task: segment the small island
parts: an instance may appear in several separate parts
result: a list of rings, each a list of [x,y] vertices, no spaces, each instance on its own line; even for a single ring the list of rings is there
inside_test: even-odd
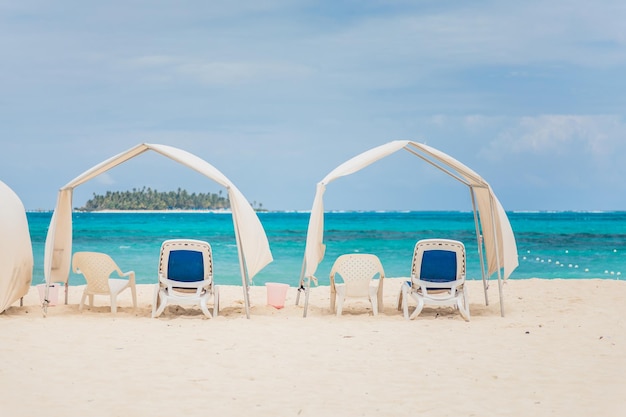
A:
[[[133,210],[139,211],[144,210],[223,210],[230,209],[230,202],[228,197],[223,197],[221,189],[218,193],[192,193],[180,188],[176,191],[162,192],[144,187],[139,190],[134,188],[130,191],[108,191],[103,195],[98,195],[94,193],[92,198],[87,201],[84,206],[75,208],[75,210],[88,212],[110,210],[122,210],[126,211]],[[252,205],[255,210],[262,211],[262,204],[255,201]]]

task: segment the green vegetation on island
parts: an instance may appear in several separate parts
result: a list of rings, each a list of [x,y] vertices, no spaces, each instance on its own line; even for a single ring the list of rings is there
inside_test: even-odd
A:
[[[105,195],[98,195],[94,193],[92,198],[86,202],[84,207],[77,208],[76,210],[83,211],[124,210],[221,210],[230,208],[230,200],[226,197],[222,197],[221,189],[218,194],[212,193],[189,193],[185,190],[178,188],[177,191],[162,192],[144,187],[140,190],[134,189],[131,191],[107,191]],[[259,203],[259,210],[263,205]]]

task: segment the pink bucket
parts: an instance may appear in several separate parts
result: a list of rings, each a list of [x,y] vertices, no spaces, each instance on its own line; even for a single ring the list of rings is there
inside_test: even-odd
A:
[[[279,309],[284,307],[287,291],[290,287],[289,284],[277,283],[267,283],[265,284],[267,291],[267,304]]]
[[[49,300],[48,306],[54,306],[57,304],[58,296],[58,286],[53,283],[49,285],[48,296],[48,302]],[[37,287],[39,293],[41,304],[45,301],[46,284],[38,284]]]

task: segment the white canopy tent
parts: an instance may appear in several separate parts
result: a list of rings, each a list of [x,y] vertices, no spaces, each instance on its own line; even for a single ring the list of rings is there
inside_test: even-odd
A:
[[[20,199],[4,182],[0,181],[0,313],[4,312],[10,305],[27,294],[31,286],[34,261],[31,241],[25,209]]]
[[[74,188],[120,164],[147,151],[152,150],[196,171],[220,184],[227,189],[230,202],[238,250],[244,295],[246,315],[249,319],[249,284],[254,276],[273,260],[266,234],[258,217],[245,197],[230,180],[214,167],[202,159],[186,151],[165,145],[142,143],[95,166],[78,176],[60,189],[56,206],[51,221],[46,240],[44,259],[44,270],[47,286],[54,282],[68,283],[72,251],[72,196]],[[44,310],[47,310],[47,302],[44,302]]]
[[[487,290],[488,284],[484,264],[483,247],[486,254],[488,276],[497,273],[498,279],[501,313],[504,317],[504,307],[502,289],[502,281],[507,279],[518,265],[517,249],[514,235],[506,213],[487,182],[475,172],[457,160],[442,152],[426,145],[407,140],[398,140],[373,148],[354,157],[335,168],[318,183],[308,226],[304,260],[300,281],[300,287],[296,301],[298,303],[301,290],[305,291],[305,301],[304,314],[306,318],[310,285],[319,264],[324,257],[325,247],[323,242],[324,224],[324,211],[323,196],[329,183],[339,178],[356,172],[383,158],[403,149],[427,162],[468,186],[472,201],[486,303],[488,304]]]

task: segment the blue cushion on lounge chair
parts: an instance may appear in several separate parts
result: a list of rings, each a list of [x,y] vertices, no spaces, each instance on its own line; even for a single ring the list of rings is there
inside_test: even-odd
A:
[[[167,273],[170,280],[185,282],[194,282],[204,280],[204,273],[203,254],[197,251],[183,250],[176,250],[169,253],[168,269]]]
[[[420,272],[420,279],[422,280],[434,282],[446,282],[455,281],[457,277],[457,270],[456,253],[452,251],[442,250],[430,250],[424,252]]]

